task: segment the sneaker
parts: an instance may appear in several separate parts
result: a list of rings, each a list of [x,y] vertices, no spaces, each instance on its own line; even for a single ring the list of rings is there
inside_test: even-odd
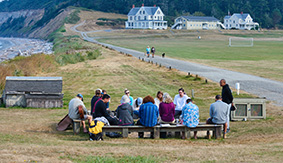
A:
[[[225,134],[229,133],[230,132],[230,128],[228,129],[227,130]]]

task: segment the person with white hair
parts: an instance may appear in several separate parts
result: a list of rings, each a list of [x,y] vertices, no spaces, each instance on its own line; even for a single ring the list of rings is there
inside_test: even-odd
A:
[[[160,119],[160,123],[173,123],[175,119],[174,120],[175,111],[175,107],[173,101],[171,97],[168,93],[164,93],[163,96],[163,101],[160,103],[159,108]]]
[[[118,123],[124,126],[132,125],[134,124],[133,117],[134,112],[132,106],[130,104],[130,99],[127,95],[123,95],[121,101],[120,100],[121,104],[121,105],[118,106],[116,110],[116,115],[118,119],[119,117],[120,122]]]

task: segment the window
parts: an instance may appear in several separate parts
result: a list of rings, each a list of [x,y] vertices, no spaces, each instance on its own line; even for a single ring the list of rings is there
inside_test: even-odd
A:
[[[160,14],[160,11],[158,11],[157,14]]]
[[[144,20],[147,20],[146,16],[144,16]]]
[[[143,11],[143,14],[145,14],[145,11]]]
[[[226,24],[226,27],[228,27],[228,24]]]
[[[140,16],[138,16],[138,20],[140,20]]]
[[[130,16],[130,20],[132,20],[132,16]]]
[[[142,14],[142,11],[140,11],[140,14]]]
[[[235,23],[235,20],[232,22]]]
[[[228,20],[225,21],[228,23]]]
[[[183,24],[184,27],[187,25]]]
[[[128,23],[128,26],[131,26],[131,23]]]

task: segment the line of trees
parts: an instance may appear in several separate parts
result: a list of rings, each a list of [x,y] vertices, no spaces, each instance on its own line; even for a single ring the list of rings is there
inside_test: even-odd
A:
[[[251,14],[255,21],[260,23],[261,27],[266,28],[283,28],[282,14],[283,12],[283,0],[239,0],[235,1],[229,0],[23,0],[8,0],[0,3],[0,11],[11,11],[27,9],[31,9],[46,8],[46,14],[51,13],[54,15],[54,12],[49,11],[54,11],[58,12],[58,6],[65,6],[74,6],[97,10],[107,12],[112,12],[116,13],[127,14],[131,8],[133,3],[136,6],[140,6],[143,4],[146,6],[152,6],[155,4],[160,7],[163,11],[165,15],[172,19],[177,16],[182,15],[195,14],[193,13],[209,16],[213,16],[221,20],[227,15],[229,10],[231,14],[243,12]],[[48,18],[50,16],[44,16]]]

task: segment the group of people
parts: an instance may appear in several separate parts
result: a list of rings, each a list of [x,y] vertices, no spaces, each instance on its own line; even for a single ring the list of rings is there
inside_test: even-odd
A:
[[[152,58],[154,58],[155,52],[155,48],[154,47],[150,48],[151,47],[147,46],[146,50],[146,54],[148,58],[150,56],[150,52],[152,54]]]
[[[83,103],[83,96],[80,94],[69,102],[69,117],[72,119],[78,119],[82,120],[84,132],[87,132],[84,120],[89,120],[89,125],[92,120],[98,119],[108,125],[134,125],[134,119],[138,119],[136,123],[138,125],[142,125],[148,127],[152,127],[158,124],[181,124],[191,128],[196,127],[199,123],[199,109],[197,105],[193,103],[192,99],[186,95],[183,88],[180,88],[178,93],[173,99],[169,94],[158,91],[155,98],[149,95],[143,98],[139,97],[135,99],[131,96],[129,90],[125,89],[124,94],[121,99],[120,104],[115,111],[110,111],[109,107],[110,97],[105,90],[97,89],[91,101],[91,110],[89,114]],[[224,128],[225,135],[229,130],[226,129],[229,128],[229,117],[230,109],[233,99],[231,91],[228,85],[223,78],[220,82],[220,86],[222,86],[222,98],[220,95],[216,95],[215,99],[215,103],[211,104],[210,109],[210,118],[207,119],[206,123],[211,124],[223,124],[225,129]],[[78,110],[78,106],[82,106],[83,110],[83,117]],[[143,138],[143,133],[139,132],[139,137]],[[194,133],[194,138],[197,139],[197,132]],[[151,133],[151,137],[153,137],[153,133]]]

